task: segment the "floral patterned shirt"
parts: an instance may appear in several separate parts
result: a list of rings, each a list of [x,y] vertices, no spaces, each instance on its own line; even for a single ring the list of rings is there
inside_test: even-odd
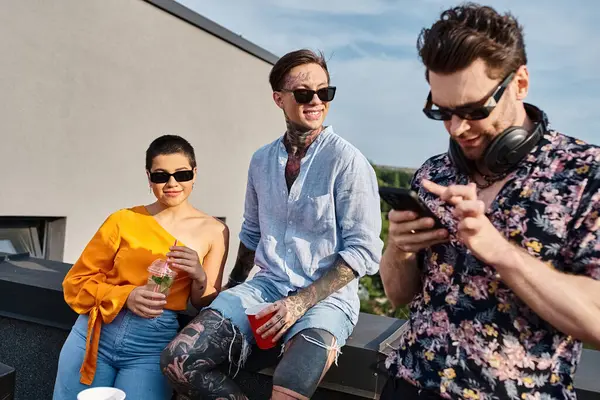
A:
[[[483,399],[575,399],[573,378],[581,353],[582,343],[559,331],[538,316],[502,281],[493,268],[480,262],[456,238],[456,223],[451,216],[451,207],[421,188],[420,181],[425,178],[442,185],[468,184],[468,177],[457,172],[447,155],[443,154],[430,159],[416,172],[412,187],[448,228],[451,238],[447,244],[437,245],[420,254],[422,273],[422,288],[410,305],[411,312],[406,331],[400,339],[399,348],[388,356],[386,365],[392,373],[418,387],[432,390],[446,398]],[[600,281],[600,148],[550,130],[519,165],[488,209],[487,215],[495,227],[509,240],[525,248],[529,254],[545,262],[548,266],[570,274],[584,275]]]

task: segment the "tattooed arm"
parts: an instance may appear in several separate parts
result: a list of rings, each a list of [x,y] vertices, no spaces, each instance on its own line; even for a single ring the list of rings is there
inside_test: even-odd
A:
[[[226,285],[225,289],[231,288],[245,281],[254,265],[255,252],[260,240],[261,235],[258,208],[258,197],[254,185],[253,178],[253,174],[256,152],[251,161],[248,172],[247,186],[246,190],[243,220],[240,235],[240,242],[236,262]]]
[[[343,245],[332,268],[309,286],[282,300],[275,302],[273,307],[269,307],[257,315],[259,318],[276,310],[275,315],[262,327],[257,332],[265,337],[277,332],[273,338],[275,342],[311,307],[345,286],[358,277],[375,274],[378,270],[383,244],[379,236],[381,231],[381,212],[377,181],[374,170],[365,157],[359,154],[343,154],[341,157],[349,160],[344,168],[337,176],[334,189],[336,220]]]
[[[255,251],[249,249],[240,241],[236,262],[232,271],[229,278],[226,288],[231,288],[239,284],[244,282],[247,278],[254,265]]]
[[[346,263],[342,257],[338,256],[336,261],[332,268],[323,276],[315,281],[314,283],[283,300],[285,302],[289,312],[295,320],[299,319],[306,311],[319,302],[341,289],[357,277],[357,273]]]
[[[358,275],[344,260],[339,254],[337,260],[328,272],[309,286],[288,297],[276,302],[272,306],[258,314],[258,319],[274,310],[278,311],[270,320],[257,330],[257,333],[267,337],[273,336],[273,341],[277,341],[290,327],[312,307],[316,304],[342,288],[355,279]]]

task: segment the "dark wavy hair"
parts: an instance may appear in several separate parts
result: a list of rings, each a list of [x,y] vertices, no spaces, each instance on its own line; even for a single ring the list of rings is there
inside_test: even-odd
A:
[[[430,71],[441,74],[450,74],[464,69],[477,59],[481,59],[486,63],[488,76],[493,79],[502,78],[522,65],[527,65],[527,60],[522,27],[514,16],[509,13],[501,14],[491,7],[481,5],[474,3],[467,3],[448,9],[442,12],[439,19],[429,28],[422,29],[417,42],[417,48],[421,59],[426,68],[426,78],[428,79]]]
[[[316,53],[307,49],[302,49],[285,54],[277,61],[270,72],[269,79],[270,84],[273,91],[278,91],[282,90],[287,76],[290,71],[297,66],[314,63],[322,67],[326,74],[329,83],[330,77],[326,61],[322,52]]]

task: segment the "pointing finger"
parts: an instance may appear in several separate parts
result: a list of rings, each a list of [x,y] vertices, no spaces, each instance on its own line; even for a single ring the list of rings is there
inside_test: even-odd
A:
[[[452,205],[456,205],[463,200],[477,200],[476,188],[474,184],[467,185],[450,185],[442,195],[441,199]]]
[[[423,187],[428,191],[433,194],[437,195],[438,197],[442,196],[446,189],[446,187],[440,185],[426,179],[423,179],[422,182]]]

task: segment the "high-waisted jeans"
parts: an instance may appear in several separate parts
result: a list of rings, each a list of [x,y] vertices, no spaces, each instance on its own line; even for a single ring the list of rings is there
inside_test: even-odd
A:
[[[172,390],[161,371],[159,362],[161,352],[177,334],[178,328],[177,313],[166,309],[160,317],[149,319],[139,317],[127,309],[123,309],[111,323],[103,325],[100,338],[96,372],[91,386],[80,383],[80,369],[84,358],[88,323],[88,315],[79,316],[61,350],[53,400],[75,400],[79,392],[90,387],[105,386],[118,388],[124,391],[128,399],[161,400],[170,399]]]

